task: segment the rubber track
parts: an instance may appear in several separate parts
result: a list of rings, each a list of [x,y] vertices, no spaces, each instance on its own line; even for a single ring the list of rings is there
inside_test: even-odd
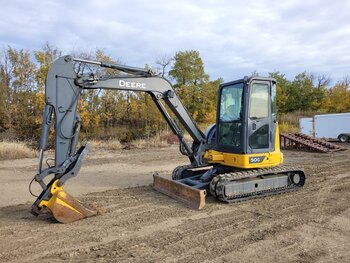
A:
[[[305,176],[304,171],[298,168],[294,168],[282,166],[280,167],[267,168],[248,170],[242,170],[235,172],[227,173],[218,175],[213,178],[210,184],[210,193],[221,201],[229,203],[242,201],[269,196],[272,195],[280,194],[301,189],[305,182]],[[255,178],[261,176],[284,174],[288,174],[290,173],[297,173],[301,176],[301,180],[298,185],[292,184],[288,185],[288,186],[261,191],[258,191],[247,194],[227,196],[225,194],[225,186],[240,180],[248,178]]]

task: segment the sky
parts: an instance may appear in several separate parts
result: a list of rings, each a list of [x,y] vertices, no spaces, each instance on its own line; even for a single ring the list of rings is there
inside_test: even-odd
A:
[[[157,58],[174,55],[177,51],[196,50],[200,53],[206,72],[212,80],[220,77],[227,81],[239,79],[256,71],[262,76],[267,76],[268,72],[279,71],[289,79],[293,79],[295,75],[304,71],[318,75],[326,75],[336,82],[350,75],[350,0],[290,0],[286,1],[260,0],[251,1],[221,0],[181,0],[171,1],[149,0],[145,1],[137,0],[87,0],[83,1],[65,0],[0,0],[1,9],[0,24],[0,48],[6,49],[9,45],[14,48],[33,51],[41,49],[46,42],[67,54],[77,50],[92,51],[100,47],[107,55],[128,65],[142,67],[147,64],[155,67]]]

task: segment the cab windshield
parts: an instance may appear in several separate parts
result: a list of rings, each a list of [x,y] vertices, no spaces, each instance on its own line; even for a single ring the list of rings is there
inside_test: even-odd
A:
[[[218,145],[236,146],[240,146],[241,142],[240,135],[241,131],[242,103],[243,83],[237,83],[232,85],[224,87],[221,91],[220,102],[219,123],[218,132],[219,133],[218,140]]]

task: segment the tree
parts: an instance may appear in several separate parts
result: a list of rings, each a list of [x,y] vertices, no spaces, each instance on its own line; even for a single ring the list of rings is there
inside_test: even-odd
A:
[[[222,79],[218,79],[214,81],[210,81],[203,84],[203,88],[201,89],[202,93],[202,107],[199,108],[198,116],[197,118],[198,122],[207,124],[210,123],[215,123],[216,119],[217,102],[218,98],[218,92],[219,86],[223,81]]]
[[[347,89],[349,89],[350,85],[350,75],[349,77],[348,75],[344,77],[343,80],[338,83],[338,84],[342,84],[342,85],[346,86]]]
[[[11,85],[14,93],[17,93],[23,91],[34,91],[36,88],[35,76],[36,66],[31,60],[29,50],[25,51],[23,49],[19,50],[16,50],[10,47],[9,47],[7,51],[12,65],[13,65],[12,77],[12,81]]]
[[[205,82],[209,80],[209,76],[204,72],[204,66],[202,60],[198,51],[190,50],[184,52],[180,51],[176,53],[173,59],[174,60],[174,64],[172,68],[169,73],[170,77],[172,77],[176,82],[176,86],[187,85],[198,85]]]
[[[259,77],[259,73],[255,70],[253,72],[252,70],[250,77]]]
[[[4,103],[3,109],[7,112],[7,129],[13,129],[19,138],[31,138],[35,136],[39,133],[39,126],[37,120],[42,114],[42,110],[37,108],[39,98],[37,84],[35,79],[35,75],[37,68],[35,63],[31,61],[30,52],[29,50],[25,51],[23,49],[17,50],[9,46],[3,55],[4,59],[2,63],[0,72],[1,83],[1,87],[6,93],[1,98]]]
[[[53,61],[62,55],[60,51],[46,42],[41,49],[34,51],[34,62],[32,58],[33,53],[28,50],[16,49],[9,46],[0,53],[0,132],[12,131],[4,135],[14,134],[17,139],[37,138],[40,134],[44,101],[44,90],[46,75]],[[114,137],[126,141],[137,138],[146,138],[166,129],[166,123],[148,94],[132,92],[111,90],[91,90],[85,89],[79,102],[78,110],[82,120],[82,129],[83,135],[93,138],[107,138]],[[350,111],[350,78],[347,76],[333,87],[329,88],[330,77],[326,75],[317,76],[304,72],[295,76],[293,80],[288,80],[283,73],[276,71],[268,74],[277,80],[277,104],[280,114],[297,111],[310,112],[345,112]],[[203,63],[198,51],[191,50],[177,52],[172,58],[164,56],[157,59],[156,63],[162,67],[162,76],[166,76],[167,68],[173,63],[168,74],[173,80],[175,91],[196,122],[206,124],[214,122],[216,118],[217,98],[217,91],[222,79],[211,81],[205,72]],[[77,73],[91,73],[97,80],[101,77],[108,78],[121,73],[117,70],[81,63],[75,63],[75,69]],[[102,49],[97,49],[92,52],[74,52],[73,56],[82,58],[115,63]],[[253,71],[251,76],[258,76],[257,71]]]
[[[168,55],[164,55],[156,59],[156,64],[161,66],[161,76],[164,77],[166,73],[166,67],[167,67],[171,64],[173,59],[169,56]]]
[[[285,74],[280,73],[279,71],[275,71],[275,72],[268,73],[271,78],[275,78],[277,82],[276,89],[276,94],[277,106],[278,112],[283,113],[287,112],[286,106],[288,98],[287,92],[288,86],[291,83],[286,79]]]
[[[283,105],[279,104],[282,108],[282,112],[305,111],[316,111],[321,109],[325,95],[325,87],[323,86],[315,87],[313,83],[314,75],[304,72],[295,76],[294,80],[290,82],[289,81],[281,80],[283,84],[283,88],[279,91],[281,96],[278,98],[283,100]]]
[[[317,88],[326,87],[330,84],[331,80],[331,78],[327,75],[324,74],[317,77],[317,84],[316,86]]]
[[[14,66],[11,62],[7,50],[3,50],[0,55],[0,132],[5,131],[11,127],[12,117],[10,110],[11,100],[11,90],[10,86],[12,73]]]
[[[325,109],[327,112],[336,113],[346,112],[350,111],[350,92],[346,83],[347,82],[338,82],[336,85],[327,91],[327,96],[325,102]]]
[[[203,63],[198,51],[190,50],[185,52],[180,51],[175,54],[174,58],[174,64],[172,68],[169,72],[169,76],[176,81],[174,87],[181,100],[192,116],[195,120],[200,121],[203,117],[204,102],[206,95],[204,89],[209,87],[209,75],[205,73]]]
[[[34,51],[34,55],[39,65],[39,67],[35,75],[38,87],[42,92],[44,90],[45,84],[46,76],[51,65],[55,60],[61,56],[61,51],[58,49],[50,45],[48,41],[43,45],[42,50]]]

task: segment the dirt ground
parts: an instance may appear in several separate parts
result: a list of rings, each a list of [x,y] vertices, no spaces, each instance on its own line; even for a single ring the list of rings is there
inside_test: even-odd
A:
[[[285,151],[286,164],[304,168],[307,175],[307,182],[302,190],[286,194],[227,205],[208,197],[206,207],[200,211],[193,210],[153,190],[151,186],[153,172],[168,174],[178,165],[187,163],[186,158],[181,156],[175,146],[161,149],[143,150],[125,150],[99,153],[92,151],[82,168],[79,175],[67,183],[66,190],[86,203],[96,203],[103,208],[98,216],[65,225],[57,223],[47,214],[35,217],[29,213],[31,205],[36,199],[28,194],[28,183],[35,173],[37,165],[37,159],[28,159],[0,162],[1,193],[0,206],[0,262],[143,262],[350,262],[350,150],[329,154],[320,154],[307,152]],[[38,192],[39,188],[34,186],[34,191]]]

